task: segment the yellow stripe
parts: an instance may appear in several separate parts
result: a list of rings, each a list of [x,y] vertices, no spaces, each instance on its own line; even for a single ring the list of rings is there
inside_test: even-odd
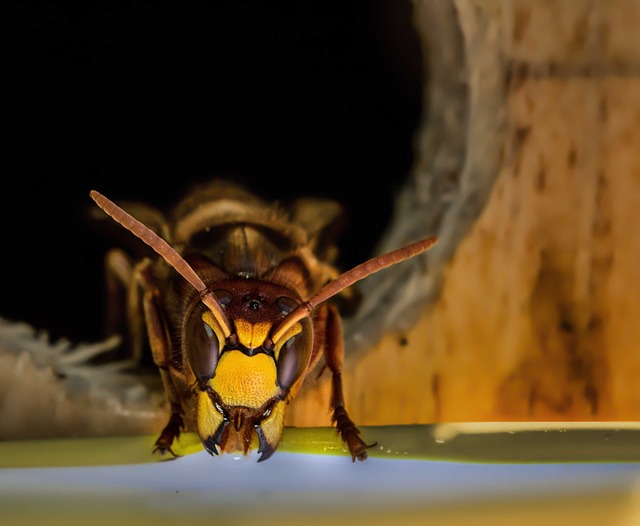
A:
[[[254,349],[262,346],[265,340],[268,336],[272,326],[272,324],[268,322],[259,323],[255,324],[251,324],[245,320],[241,319],[234,320],[236,331],[240,344],[250,349]]]

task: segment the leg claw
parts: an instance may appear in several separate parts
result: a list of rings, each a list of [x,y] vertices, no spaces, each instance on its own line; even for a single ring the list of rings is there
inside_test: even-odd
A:
[[[174,459],[180,456],[173,451],[171,447],[173,443],[180,435],[183,424],[182,416],[174,413],[156,441],[155,446],[152,453],[158,453],[163,456],[170,453]]]
[[[340,406],[334,409],[333,421],[336,423],[336,429],[349,449],[353,463],[356,459],[362,461],[366,459],[368,455],[366,450],[376,445],[376,443],[370,444],[366,444],[360,437],[360,432],[348,415],[344,407]]]

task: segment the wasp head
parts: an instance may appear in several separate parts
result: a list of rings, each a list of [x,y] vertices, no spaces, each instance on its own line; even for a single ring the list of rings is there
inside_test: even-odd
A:
[[[223,288],[216,290],[215,295],[233,325],[232,336],[225,338],[216,319],[208,309],[199,316],[204,338],[189,338],[191,342],[198,341],[197,346],[186,348],[187,357],[197,381],[197,425],[199,434],[206,450],[212,454],[240,452],[244,454],[256,449],[260,454],[259,461],[268,459],[277,448],[283,431],[286,406],[291,397],[292,387],[302,381],[311,355],[312,331],[308,318],[297,322],[275,342],[270,336],[273,326],[291,312],[299,303],[288,290],[271,283],[247,280],[232,280],[227,283],[219,283]]]

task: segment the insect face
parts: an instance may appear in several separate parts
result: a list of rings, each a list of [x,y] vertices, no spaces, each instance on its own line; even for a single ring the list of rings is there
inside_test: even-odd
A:
[[[210,311],[197,308],[193,315],[196,322],[190,329],[186,354],[196,380],[197,414],[197,429],[204,446],[212,454],[236,452],[246,453],[257,448],[262,461],[270,457],[278,445],[283,430],[285,409],[292,387],[301,380],[310,360],[312,347],[312,330],[308,318],[297,322],[276,342],[269,338],[274,324],[285,318],[299,303],[288,289],[257,280],[230,281],[221,283],[215,294],[232,323],[234,333],[225,339],[215,318]]]
[[[368,447],[345,409],[342,382],[343,347],[341,321],[337,307],[327,301],[362,278],[427,250],[437,242],[433,236],[374,258],[340,275],[319,255],[332,252],[323,246],[323,232],[335,210],[313,201],[303,201],[286,213],[276,206],[270,206],[232,184],[216,181],[187,195],[175,208],[170,221],[159,212],[140,207],[171,243],[95,190],[90,196],[111,217],[142,240],[161,257],[153,261],[149,257],[129,266],[118,253],[118,276],[129,267],[128,292],[132,342],[140,341],[140,327],[145,326],[149,345],[163,381],[171,415],[156,444],[156,451],[173,453],[171,446],[184,429],[197,431],[207,452],[215,454],[257,449],[263,461],[277,449],[283,430],[286,407],[295,397],[306,377],[322,357],[331,375],[330,408],[333,422],[354,459],[365,460]],[[143,321],[136,317],[143,310]]]

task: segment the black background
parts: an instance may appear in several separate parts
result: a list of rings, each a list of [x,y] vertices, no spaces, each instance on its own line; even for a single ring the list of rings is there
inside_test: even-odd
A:
[[[97,234],[84,219],[92,187],[113,199],[142,200],[161,207],[171,204],[189,184],[217,174],[232,175],[268,199],[288,199],[300,195],[328,196],[344,203],[349,221],[340,241],[342,267],[350,267],[368,258],[390,215],[394,193],[411,168],[413,135],[419,119],[422,81],[420,50],[411,19],[411,1],[397,0],[324,2],[316,1],[133,1],[125,2],[48,3],[23,1],[0,2],[3,40],[3,165],[0,180],[0,209],[2,229],[2,274],[1,317],[29,323],[55,337],[67,336],[76,342],[99,339],[102,314],[102,257],[114,241]]]

